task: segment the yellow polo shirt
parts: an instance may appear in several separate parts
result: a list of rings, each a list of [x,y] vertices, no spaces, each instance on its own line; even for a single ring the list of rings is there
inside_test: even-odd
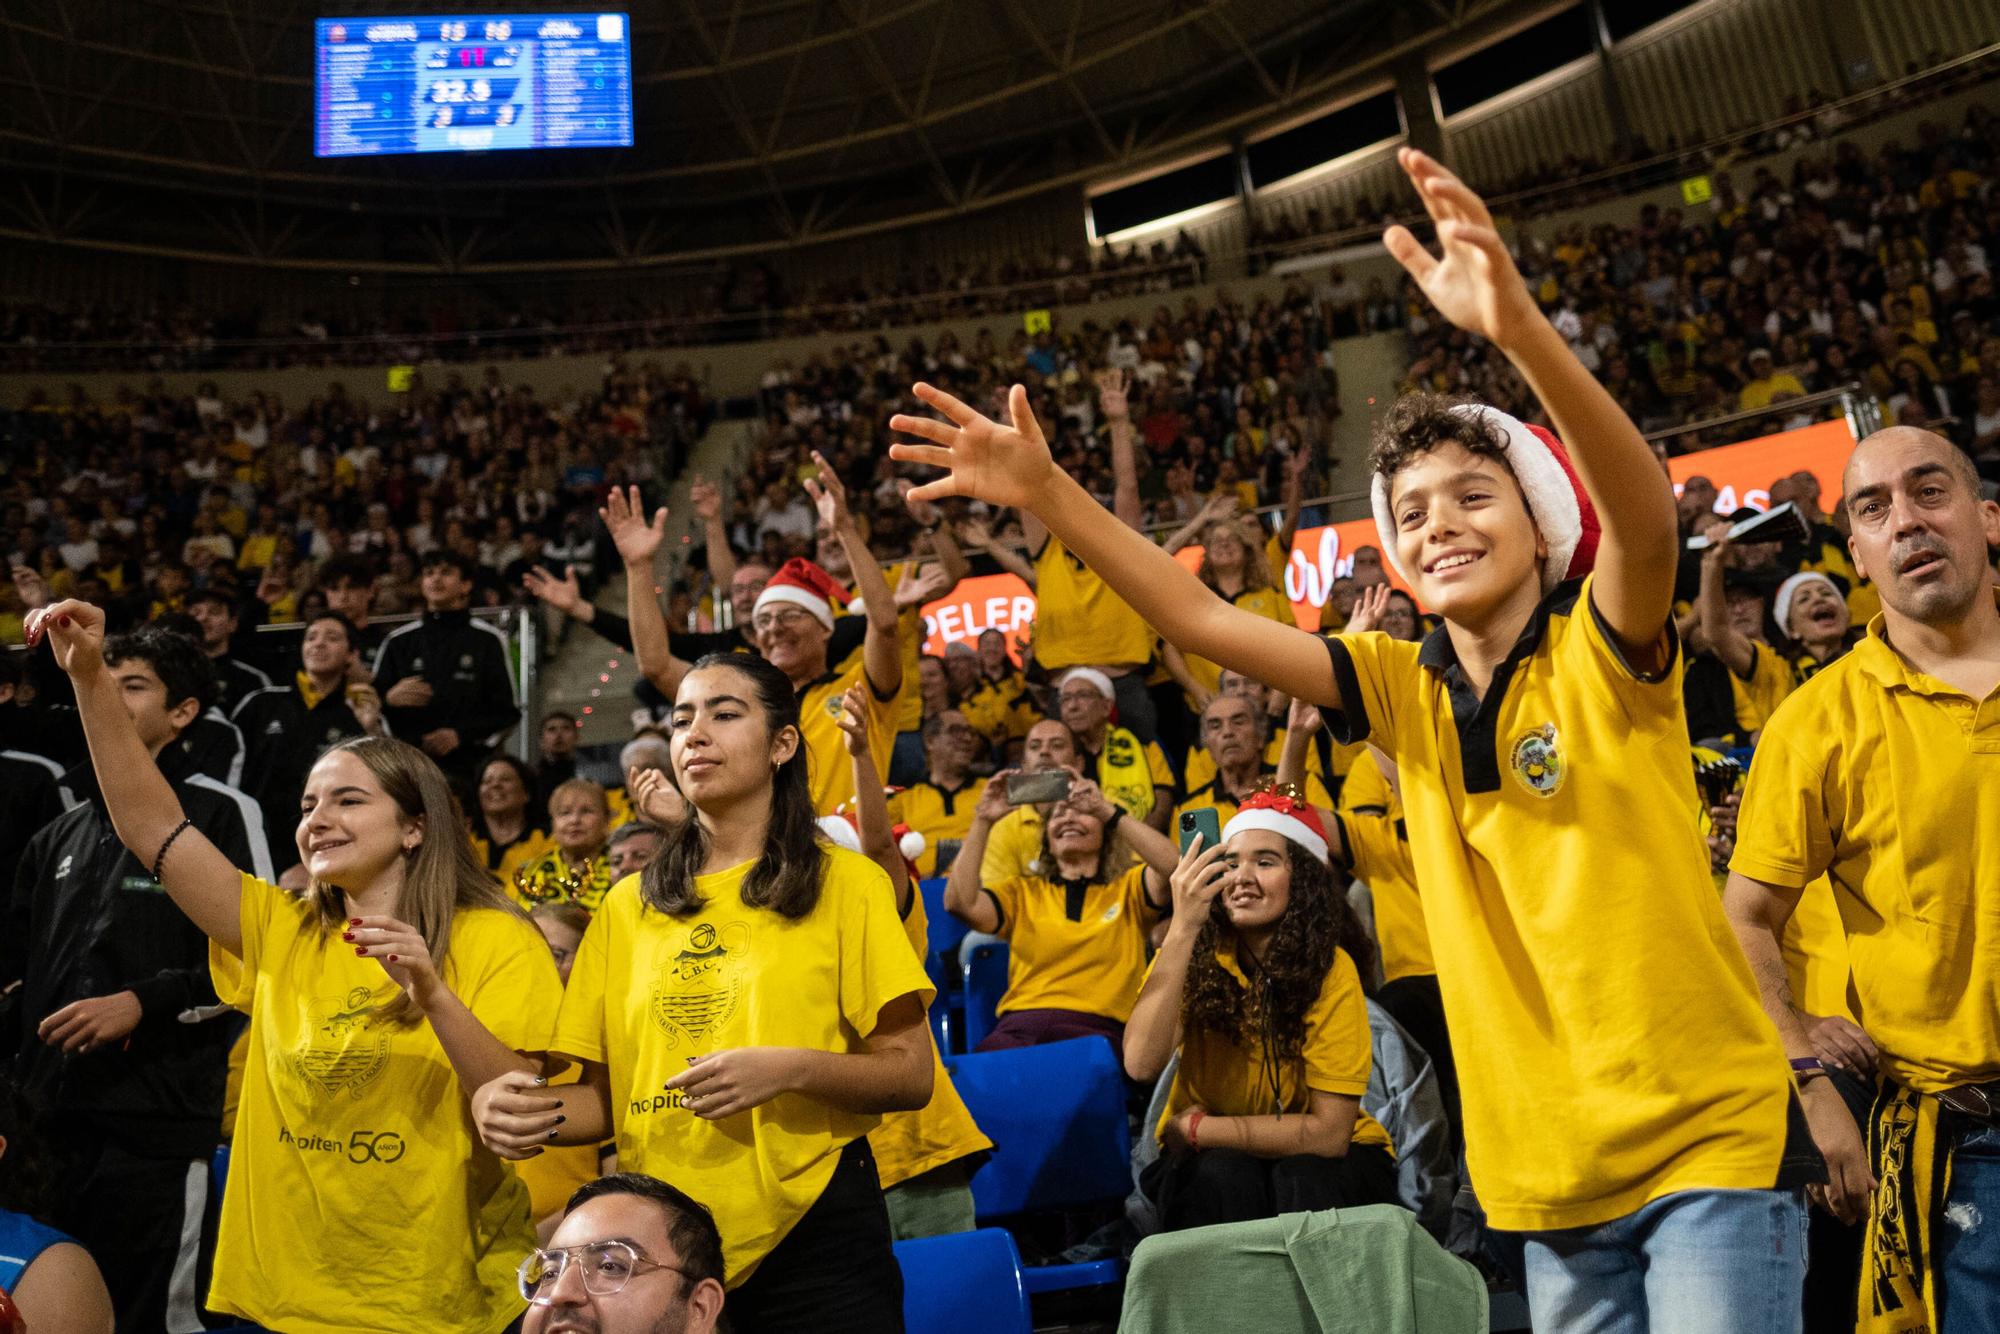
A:
[[[1148,930],[1160,914],[1145,897],[1143,865],[1101,882],[1072,886],[1038,875],[1021,876],[984,887],[1002,915],[998,933],[1010,944],[1009,986],[997,1009],[1001,1015],[1015,1010],[1059,1009],[1099,1015],[1123,1023],[1131,1014],[1145,973]]]
[[[857,657],[841,670],[824,675],[800,690],[801,732],[808,757],[810,786],[816,813],[827,816],[855,797],[851,757],[847,750],[846,735],[837,721],[844,708],[844,694],[856,681],[865,681],[865,667]],[[894,696],[882,696],[869,681],[865,688],[874,693],[875,707],[870,710],[869,739],[878,769],[886,767],[895,740]]]
[[[1368,884],[1373,901],[1376,934],[1385,984],[1407,976],[1433,975],[1437,972],[1416,880],[1402,805],[1372,752],[1358,759],[1341,791],[1338,817],[1352,875]]]
[[[926,878],[936,874],[939,841],[944,839],[963,840],[971,825],[974,811],[982,798],[988,779],[971,777],[960,789],[949,791],[927,781],[914,784],[890,797],[889,806],[892,823],[903,823],[924,836],[926,844],[923,854],[917,859],[918,874]]]
[[[1688,753],[1679,654],[1656,679],[1635,675],[1589,605],[1590,579],[1563,584],[1543,600],[1481,700],[1464,684],[1444,628],[1413,645],[1376,632],[1329,639],[1330,669],[1346,712],[1327,714],[1337,739],[1376,742],[1397,762],[1417,881],[1460,1071],[1470,1171],[1495,1228],[1527,1230],[1589,1226],[1624,1216],[1669,1193],[1691,1189],[1772,1188],[1778,1180],[1793,1084],[1779,1043],[1712,885]]]
[[[245,1071],[208,1305],[286,1334],[397,1334],[412,1330],[497,1334],[524,1309],[512,1273],[534,1238],[527,1191],[510,1167],[483,1146],[473,1131],[464,1089],[428,1022],[399,1023],[378,1012],[401,994],[378,961],[355,956],[300,898],[245,873],[241,881],[242,957],[211,947],[211,972],[221,1000],[251,1015]],[[477,908],[455,914],[444,976],[453,993],[504,1045],[523,1052],[544,1049],[563,995],[553,959],[535,927],[511,911]],[[372,1274],[366,1301],[357,1301],[356,1275]]]
[[[1182,779],[1185,789],[1192,791],[1213,781],[1216,774],[1215,760],[1207,748],[1197,742],[1187,750],[1184,761]],[[1269,739],[1263,753],[1263,763],[1274,771],[1281,761],[1287,730],[1279,727]],[[1325,787],[1327,775],[1317,746],[1309,746],[1306,753],[1305,771],[1309,778],[1316,779]]]
[[[1230,1037],[1201,1028],[1185,1031],[1180,1048],[1180,1062],[1155,1134],[1184,1110],[1197,1105],[1214,1116],[1255,1116],[1307,1111],[1312,1090],[1359,1099],[1365,1094],[1372,1067],[1372,1038],[1366,1003],[1354,961],[1338,949],[1318,994],[1307,1013],[1300,1056],[1284,1061],[1266,1053],[1249,999],[1251,987],[1237,960],[1233,939],[1216,943],[1216,961],[1244,992],[1244,1032]],[[1349,1143],[1392,1147],[1386,1129],[1364,1111],[1359,1111]]]
[[[933,1057],[933,1092],[930,1104],[919,1110],[884,1114],[878,1127],[868,1137],[875,1158],[881,1186],[886,1191],[925,1172],[993,1149],[993,1143],[979,1128],[955,1088],[938,1052],[934,1038],[927,1035]],[[921,893],[913,892],[903,923],[906,938],[920,968],[928,950],[927,914]]]
[[[1795,687],[1796,679],[1792,666],[1778,651],[1762,641],[1752,640],[1753,662],[1750,676],[1747,680],[1733,671],[1729,672],[1737,726],[1746,735],[1761,731],[1778,706]]]
[[[998,747],[1023,736],[1042,717],[1021,673],[1013,672],[998,682],[982,680],[972,693],[958,703],[958,707],[972,727],[993,746]]]
[[[1731,869],[1766,883],[1797,889],[1826,873],[1846,932],[1855,1017],[1878,1046],[1888,1076],[1923,1093],[2000,1077],[2000,783],[2000,689],[1978,701],[1911,666],[1889,643],[1879,616],[1858,645],[1792,693],[1767,726],[1746,782]]]
[[[727,1285],[739,1285],[822,1194],[844,1145],[876,1128],[878,1116],[847,1112],[802,1095],[787,1094],[716,1123],[693,1116],[663,1084],[696,1056],[742,1046],[806,1047],[835,1053],[862,1052],[886,1004],[911,993],[928,1005],[933,990],[910,948],[884,871],[862,855],[828,847],[819,903],[797,921],[742,903],[741,886],[753,863],[696,878],[705,905],[684,917],[670,917],[643,904],[637,875],[622,879],[607,896],[580,945],[550,1045],[561,1055],[607,1065],[620,1166],[667,1179],[710,1207],[723,1237]]]
[[[1150,662],[1156,637],[1152,628],[1052,534],[1035,560],[1037,601],[1034,649],[1037,664],[1051,672],[1078,665],[1138,667]],[[1107,511],[1104,523],[1120,522]]]
[[[1805,888],[1781,935],[1780,945],[1794,1004],[1812,1016],[1841,1016],[1859,1024],[1849,997],[1851,971],[1847,938],[1830,880],[1822,875]]]

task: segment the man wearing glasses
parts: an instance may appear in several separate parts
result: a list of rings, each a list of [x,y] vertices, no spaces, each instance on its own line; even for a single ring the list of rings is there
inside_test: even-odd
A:
[[[719,1328],[725,1295],[720,1235],[708,1210],[675,1187],[647,1175],[623,1172],[589,1182],[574,1193],[547,1249],[531,1252],[519,1267],[519,1287],[529,1304],[522,1326],[523,1334],[711,1334]]]

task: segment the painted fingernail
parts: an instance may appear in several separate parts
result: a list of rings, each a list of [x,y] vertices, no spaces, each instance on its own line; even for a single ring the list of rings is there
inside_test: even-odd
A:
[[[58,624],[65,627],[70,625],[70,618],[67,614],[63,614],[58,617]]]
[[[391,962],[394,962],[398,960],[398,956],[394,954],[390,954],[387,959]]]
[[[349,918],[348,925],[351,926],[359,926],[363,920],[359,917]]]
[[[344,932],[341,937],[345,942],[352,943],[354,939],[352,932]]]
[[[539,1087],[547,1085],[547,1078],[544,1076],[536,1076],[533,1081],[534,1085]]]
[[[559,1125],[567,1121],[566,1115],[558,1115],[555,1122]]]
[[[355,949],[355,954],[358,956],[366,956],[366,947],[356,946]]]
[[[552,1141],[557,1138],[558,1131],[552,1128],[547,1134],[546,1138]]]
[[[565,1104],[563,1101],[559,1100],[555,1104],[555,1108],[562,1108]]]

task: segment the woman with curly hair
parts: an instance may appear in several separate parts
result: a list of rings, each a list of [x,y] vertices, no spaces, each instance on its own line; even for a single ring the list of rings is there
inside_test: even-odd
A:
[[[1247,799],[1214,848],[1192,844],[1171,877],[1174,917],[1128,1023],[1124,1052],[1127,1074],[1140,1082],[1156,1080],[1178,1047],[1181,1060],[1157,1131],[1164,1151],[1140,1178],[1168,1230],[1272,1217],[1282,1213],[1395,1202],[1396,1171],[1388,1134],[1359,1104],[1372,1068],[1370,1026],[1360,977],[1372,964],[1372,947],[1335,877],[1323,824],[1313,808],[1268,791]]]

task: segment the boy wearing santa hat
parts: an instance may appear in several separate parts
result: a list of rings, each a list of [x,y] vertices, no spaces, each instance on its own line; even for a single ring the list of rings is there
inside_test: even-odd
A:
[[[1494,1227],[1525,1233],[1529,1301],[1538,1327],[1770,1332],[1799,1329],[1804,1268],[1803,1186],[1824,1174],[1797,1111],[1792,1075],[1714,894],[1698,829],[1670,608],[1680,542],[1673,497],[1640,433],[1573,355],[1527,291],[1482,201],[1438,162],[1407,148],[1400,161],[1439,229],[1441,259],[1396,226],[1383,239],[1444,317],[1497,345],[1576,450],[1574,469],[1556,439],[1492,409],[1419,398],[1393,408],[1376,453],[1375,504],[1384,550],[1444,626],[1418,645],[1374,633],[1320,639],[1229,606],[1143,537],[1095,520],[1087,494],[1055,467],[1018,387],[1006,427],[925,385],[916,393],[950,420],[896,416],[890,426],[935,443],[894,446],[894,457],[951,470],[914,494],[927,500],[959,493],[1030,508],[1170,642],[1321,706],[1339,740],[1375,742],[1399,764],[1414,863],[1459,1065],[1471,1178]]]

